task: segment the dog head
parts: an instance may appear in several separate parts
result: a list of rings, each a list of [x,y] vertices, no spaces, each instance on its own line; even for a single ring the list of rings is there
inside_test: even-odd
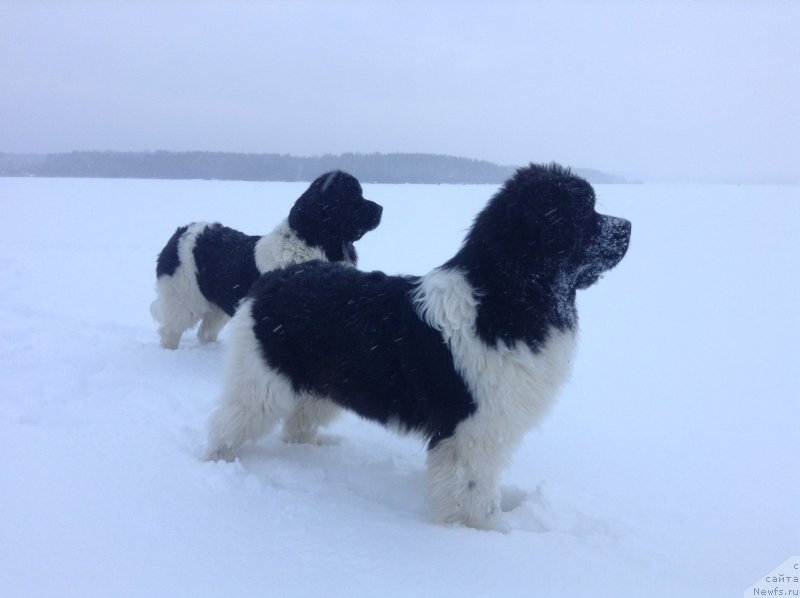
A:
[[[383,208],[378,204],[364,198],[361,186],[356,178],[342,171],[333,171],[322,175],[312,182],[308,189],[297,199],[289,214],[289,224],[296,234],[310,245],[321,247],[331,261],[339,261],[348,256],[355,262],[355,251],[351,244],[379,225]]]
[[[590,183],[555,164],[547,165],[531,165],[516,171],[478,216],[461,251],[488,253],[489,259],[482,262],[496,269],[507,270],[506,275],[514,278],[535,279],[543,283],[566,285],[573,289],[584,289],[595,283],[603,273],[618,264],[627,252],[632,224],[624,219],[598,214],[595,210],[595,195]]]

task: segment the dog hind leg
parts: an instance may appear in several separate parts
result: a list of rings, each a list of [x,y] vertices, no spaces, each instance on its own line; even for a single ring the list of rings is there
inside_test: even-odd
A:
[[[279,372],[269,367],[263,360],[258,342],[253,333],[253,321],[248,308],[242,308],[231,321],[231,343],[226,359],[223,390],[219,406],[209,420],[208,450],[205,457],[210,460],[234,460],[235,451],[247,440],[253,440],[268,432],[279,420],[288,418],[295,410],[302,397],[295,392],[289,380]]]
[[[182,336],[185,331],[195,326],[199,319],[187,308],[161,296],[151,304],[150,310],[153,317],[159,324],[158,331],[161,347],[169,349],[177,349]]]
[[[217,307],[213,307],[212,309],[204,314],[198,332],[198,340],[203,344],[217,341],[218,334],[222,328],[227,322],[229,318],[225,312]]]
[[[315,443],[318,429],[328,424],[341,412],[341,408],[331,401],[314,397],[310,395],[304,395],[284,423],[283,430],[283,440],[289,443]]]
[[[270,379],[229,376],[218,408],[212,415],[209,421],[208,449],[206,455],[206,460],[234,460],[237,449],[247,440],[255,440],[269,432],[279,420],[285,417],[291,412],[291,408],[286,406],[288,402],[295,403],[294,394],[289,384],[279,376]]]
[[[194,279],[194,274],[186,266],[180,265],[173,276],[167,275],[162,276],[157,279],[156,288],[157,297],[150,307],[151,316],[159,323],[158,331],[162,347],[176,350],[184,332],[194,327],[200,319],[202,314],[215,308],[210,305],[200,292]]]

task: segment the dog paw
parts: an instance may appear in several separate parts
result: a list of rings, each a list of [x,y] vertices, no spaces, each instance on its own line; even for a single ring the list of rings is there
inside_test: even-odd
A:
[[[500,516],[500,509],[499,505],[488,506],[484,511],[477,513],[468,513],[460,512],[439,518],[440,523],[449,526],[457,526],[461,525],[470,528],[485,531],[490,531],[507,532],[508,528],[502,523]]]
[[[177,341],[170,339],[166,339],[162,338],[160,341],[160,346],[165,349],[173,350],[177,349],[179,345],[179,341]]]
[[[445,525],[461,525],[475,529],[490,531],[507,531],[501,523],[501,517],[502,511],[500,502],[492,500],[470,500],[469,496],[467,499],[451,505],[452,511],[448,513],[440,513],[435,518]],[[476,487],[470,485],[471,491]]]
[[[236,458],[234,450],[227,446],[222,447],[207,451],[205,457],[204,461],[212,461],[219,462],[217,461],[234,462]]]

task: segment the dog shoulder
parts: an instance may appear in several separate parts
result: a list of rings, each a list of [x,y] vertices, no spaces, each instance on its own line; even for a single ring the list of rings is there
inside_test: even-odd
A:
[[[495,412],[493,418],[504,421],[503,410],[518,414],[518,424],[535,421],[553,400],[558,389],[568,376],[575,348],[575,332],[551,329],[544,344],[535,351],[521,340],[509,346],[501,340],[492,345],[487,344],[476,332],[477,311],[482,298],[479,292],[471,286],[463,272],[454,268],[439,268],[423,277],[411,295],[417,312],[428,325],[440,332],[450,348],[455,366],[469,387],[482,412]]]
[[[328,261],[323,249],[308,244],[295,233],[289,225],[288,219],[284,219],[274,230],[260,238],[257,242],[254,249],[256,266],[261,273],[268,272],[277,268],[312,260]]]

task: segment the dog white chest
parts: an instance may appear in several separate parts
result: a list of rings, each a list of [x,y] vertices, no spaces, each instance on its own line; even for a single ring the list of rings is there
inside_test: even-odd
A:
[[[536,353],[522,341],[510,346],[499,340],[495,346],[490,346],[477,336],[475,327],[478,300],[473,289],[462,273],[456,270],[438,269],[423,277],[414,298],[418,313],[430,325],[441,333],[451,350],[455,366],[467,385],[478,407],[473,418],[492,428],[512,446],[524,432],[539,420],[553,403],[559,389],[569,376],[576,347],[576,332],[552,329],[546,341]]]
[[[477,336],[475,326],[478,302],[473,289],[464,276],[456,270],[438,269],[422,278],[413,298],[419,314],[427,323],[439,331],[451,350],[455,367],[467,385],[476,404],[476,411],[457,426],[454,434],[437,445],[428,455],[428,476],[429,494],[434,517],[444,522],[460,521],[472,527],[492,529],[497,526],[500,508],[500,496],[497,481],[500,471],[525,432],[541,419],[555,400],[558,390],[570,373],[576,342],[575,332],[553,330],[536,353],[520,341],[511,347],[499,340],[493,348]]]

